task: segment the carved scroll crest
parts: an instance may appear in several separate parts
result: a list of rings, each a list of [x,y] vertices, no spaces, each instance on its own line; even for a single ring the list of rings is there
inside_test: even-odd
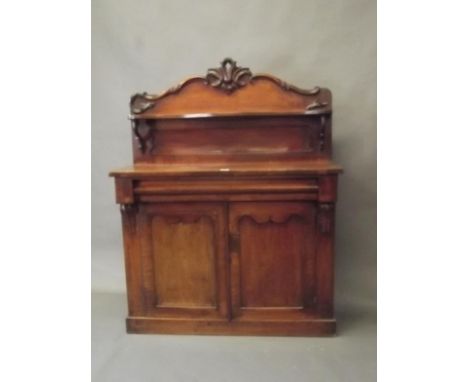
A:
[[[295,86],[272,75],[263,73],[252,74],[250,68],[238,66],[236,61],[231,58],[225,58],[217,68],[210,68],[204,76],[193,76],[160,94],[137,93],[132,96],[130,102],[130,110],[133,115],[139,115],[154,107],[159,100],[167,96],[172,95],[177,93],[190,83],[197,82],[202,82],[209,86],[229,94],[257,80],[264,79],[275,83],[283,89],[295,93],[306,96],[316,96],[320,93],[321,88],[317,86],[311,89],[303,89]],[[305,108],[305,113],[314,114],[319,113],[328,106],[327,102],[316,99]]]

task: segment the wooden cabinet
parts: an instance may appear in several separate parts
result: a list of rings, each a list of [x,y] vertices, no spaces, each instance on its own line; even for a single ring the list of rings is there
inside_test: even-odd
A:
[[[325,88],[306,90],[295,87],[269,75],[252,75],[249,69],[238,67],[234,61],[226,58],[218,69],[209,69],[205,77],[193,77],[160,95],[136,94],[131,100],[134,165],[111,173],[115,178],[117,202],[121,205],[124,242],[129,314],[126,325],[129,332],[150,333],[288,335],[330,335],[336,330],[333,312],[333,266],[334,210],[338,175],[342,169],[331,161],[331,93]]]

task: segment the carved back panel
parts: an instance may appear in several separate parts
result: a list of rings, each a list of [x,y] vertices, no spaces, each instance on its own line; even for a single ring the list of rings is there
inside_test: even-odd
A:
[[[331,94],[328,89],[315,87],[310,90],[305,90],[289,84],[272,75],[264,74],[252,74],[250,69],[237,66],[236,62],[228,58],[222,61],[219,68],[208,69],[206,76],[192,77],[159,95],[151,95],[143,93],[132,96],[130,106],[134,140],[134,162],[138,163],[204,161],[209,162],[226,162],[246,159],[251,160],[301,158],[331,157]]]

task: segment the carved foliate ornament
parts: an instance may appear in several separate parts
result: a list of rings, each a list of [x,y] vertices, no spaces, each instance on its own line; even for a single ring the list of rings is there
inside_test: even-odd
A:
[[[221,63],[221,67],[208,69],[205,80],[210,86],[221,89],[225,91],[230,92],[244,86],[249,83],[252,78],[252,74],[249,68],[238,67],[236,62],[230,58],[225,58]]]

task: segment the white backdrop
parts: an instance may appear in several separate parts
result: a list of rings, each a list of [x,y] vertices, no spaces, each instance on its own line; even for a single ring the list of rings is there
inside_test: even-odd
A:
[[[208,67],[216,67],[226,55],[255,72],[269,72],[298,86],[310,88],[316,85],[330,88],[333,93],[333,131],[334,159],[346,169],[340,179],[337,212],[336,278],[338,305],[349,298],[371,304],[375,303],[376,233],[376,6],[374,0],[291,0],[287,1],[257,0],[240,1],[214,0],[204,1],[182,0],[153,1],[133,0],[93,0],[92,5],[92,285],[95,291],[125,291],[125,284],[120,219],[120,215],[114,201],[113,180],[107,176],[110,169],[131,164],[131,144],[130,125],[127,119],[129,96],[136,92],[146,91],[159,93],[187,76],[204,74]]]

